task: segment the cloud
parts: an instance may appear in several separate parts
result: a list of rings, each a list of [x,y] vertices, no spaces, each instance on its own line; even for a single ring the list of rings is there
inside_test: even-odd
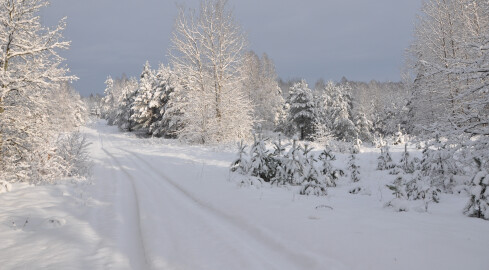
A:
[[[373,79],[384,80],[398,80],[400,67],[403,60],[403,53],[409,44],[416,12],[422,0],[409,1],[401,0],[306,0],[302,1],[266,0],[230,0],[229,4],[234,8],[234,14],[248,35],[252,49],[259,53],[266,52],[275,62],[279,76],[283,78],[304,77],[311,83],[321,77],[328,79],[339,80],[343,75],[350,79],[367,80]],[[53,26],[61,17],[68,16],[68,26],[65,32],[66,39],[72,40],[72,48],[62,55],[67,58],[67,64],[80,79],[75,85],[82,94],[86,95],[92,92],[103,93],[105,78],[109,75],[118,76],[124,72],[131,76],[138,76],[145,61],[149,60],[155,68],[159,62],[167,63],[166,54],[177,9],[175,1],[147,0],[140,1],[130,0],[51,0],[51,6],[42,12],[43,22]],[[187,7],[198,7],[198,1],[183,1]]]

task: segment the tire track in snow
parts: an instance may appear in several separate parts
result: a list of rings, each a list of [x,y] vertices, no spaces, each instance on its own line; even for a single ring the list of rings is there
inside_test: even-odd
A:
[[[277,254],[284,259],[289,261],[298,267],[297,269],[324,269],[324,262],[327,262],[331,269],[344,269],[343,265],[335,261],[324,258],[315,258],[309,255],[303,254],[292,250],[284,244],[258,228],[239,218],[219,210],[210,204],[201,200],[179,185],[164,173],[160,170],[156,168],[136,153],[116,146],[116,148],[131,155],[137,159],[146,167],[162,179],[182,195],[185,199],[212,216],[224,222],[232,227],[244,233],[262,245],[267,247],[272,253]]]
[[[133,199],[135,203],[135,213],[137,221],[136,224],[137,230],[137,234],[138,243],[141,248],[141,252],[140,257],[142,257],[144,263],[140,269],[151,269],[147,258],[147,254],[144,241],[142,235],[141,224],[140,207],[138,195],[135,186],[134,182],[134,178],[122,165],[117,158],[106,149],[103,143],[102,135],[100,137],[101,145],[101,149],[113,162],[128,179],[131,184],[131,188],[133,192]]]

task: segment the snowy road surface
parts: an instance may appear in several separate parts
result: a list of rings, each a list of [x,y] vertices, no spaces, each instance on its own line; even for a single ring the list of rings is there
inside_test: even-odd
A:
[[[12,192],[0,194],[0,269],[240,269],[482,269],[489,269],[489,222],[465,217],[460,212],[464,202],[460,197],[445,197],[445,204],[435,205],[429,213],[396,213],[382,206],[389,194],[375,188],[384,185],[373,172],[365,171],[364,177],[371,179],[369,195],[349,195],[347,186],[335,188],[327,197],[304,197],[282,188],[241,188],[229,179],[229,165],[234,156],[232,152],[215,150],[199,146],[184,146],[174,141],[155,139],[139,139],[129,134],[122,134],[100,122],[85,130],[95,159],[93,185],[71,184],[41,187],[19,186]],[[368,167],[374,161],[366,153],[363,166]]]

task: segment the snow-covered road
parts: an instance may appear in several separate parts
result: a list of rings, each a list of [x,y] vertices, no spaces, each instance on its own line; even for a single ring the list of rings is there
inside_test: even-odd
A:
[[[432,206],[429,213],[410,212],[398,213],[383,207],[390,195],[384,188],[390,176],[374,169],[377,155],[366,149],[359,157],[362,174],[361,184],[367,192],[362,195],[352,195],[347,192],[352,186],[347,181],[329,190],[326,197],[300,196],[288,188],[242,188],[229,179],[229,165],[235,153],[208,147],[184,145],[172,140],[136,138],[133,134],[121,133],[101,121],[84,130],[91,143],[90,149],[94,161],[93,184],[61,184],[53,186],[41,186],[15,185],[12,192],[0,194],[0,269],[225,269],[482,269],[487,269],[489,262],[489,226],[487,221],[465,217],[461,212],[466,199],[459,196],[445,196],[442,203]],[[344,162],[340,154],[337,162]]]
[[[102,127],[96,147],[100,148],[105,156],[101,155],[99,159],[106,163],[105,179],[111,179],[110,184],[115,186],[99,189],[101,198],[111,197],[114,189],[121,195],[112,205],[120,205],[121,220],[113,230],[119,231],[117,235],[125,235],[119,244],[128,259],[127,261],[110,258],[112,266],[124,268],[126,262],[134,269],[326,269],[343,269],[340,264],[318,254],[310,254],[287,244],[281,241],[279,236],[263,230],[251,220],[244,220],[236,209],[223,205],[215,205],[199,194],[198,186],[190,187],[181,184],[182,181],[196,181],[191,177],[202,171],[202,165],[198,166],[191,158],[178,151],[161,152],[161,156],[145,154],[136,140],[129,144],[127,140],[119,141],[120,135],[103,131]],[[229,166],[229,162],[222,161],[221,167]]]

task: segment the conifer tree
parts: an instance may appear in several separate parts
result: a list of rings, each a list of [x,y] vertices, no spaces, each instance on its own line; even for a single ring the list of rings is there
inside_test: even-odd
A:
[[[295,84],[290,88],[290,95],[287,101],[289,105],[288,116],[287,121],[293,128],[294,132],[299,132],[299,140],[311,140],[314,131],[315,113],[315,104],[312,92],[312,90],[308,88],[308,86],[305,80],[303,80]]]
[[[355,154],[351,154],[349,158],[348,167],[348,168],[350,172],[350,177],[353,182],[357,182],[360,181],[360,176],[359,178],[360,173],[359,171],[359,167],[356,163],[356,158]]]
[[[394,168],[395,166],[395,164],[394,164],[391,156],[389,151],[389,147],[390,146],[386,145],[381,148],[381,154],[378,159],[378,164],[377,169],[380,170],[389,170]]]
[[[475,162],[476,162],[478,171],[473,177],[469,187],[469,192],[470,198],[464,210],[465,214],[472,217],[482,218],[488,220],[489,220],[489,175],[488,171],[484,168],[481,160],[477,158],[474,158]]]
[[[148,130],[150,126],[155,120],[155,112],[160,105],[161,104],[152,104],[153,98],[154,93],[155,95],[155,84],[156,82],[154,73],[151,69],[149,62],[147,61],[144,66],[143,70],[140,76],[139,84],[139,88],[135,97],[131,110],[134,112],[132,116],[132,120],[134,121],[136,129],[143,129]]]
[[[301,182],[302,188],[300,192],[301,195],[311,195],[322,196],[327,195],[327,184],[324,177],[321,177],[321,172],[316,168],[315,164],[316,160],[311,152],[312,148],[311,148],[306,144],[304,148],[302,159],[303,160],[302,167],[302,177]]]

